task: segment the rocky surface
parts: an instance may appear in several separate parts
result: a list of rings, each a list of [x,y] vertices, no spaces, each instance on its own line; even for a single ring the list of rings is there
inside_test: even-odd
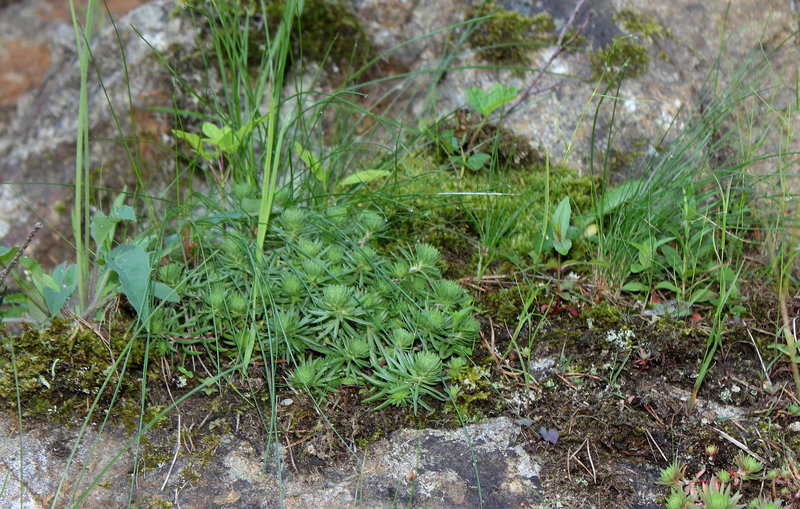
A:
[[[684,1],[670,2],[600,0],[584,3],[573,26],[586,24],[582,34],[585,38],[578,51],[565,52],[551,62],[544,77],[538,77],[535,71],[548,63],[554,49],[545,48],[535,52],[532,71],[521,75],[516,71],[486,69],[493,64],[475,51],[465,48],[448,64],[458,70],[447,73],[437,85],[436,106],[438,112],[450,112],[466,104],[464,93],[472,84],[487,90],[497,81],[524,90],[533,85],[533,95],[503,122],[511,131],[550,153],[552,160],[559,162],[565,158],[568,164],[586,170],[592,138],[592,120],[597,102],[598,82],[594,78],[589,54],[612,43],[614,37],[631,35],[648,50],[649,60],[647,71],[640,76],[624,80],[619,92],[621,103],[614,122],[614,148],[620,154],[632,153],[632,160],[652,150],[674,121],[673,132],[691,118],[688,114],[697,100],[712,66],[721,54],[719,84],[724,86],[745,60],[762,49],[769,52],[784,40],[788,43],[771,56],[775,69],[771,77],[789,91],[793,90],[798,43],[790,36],[799,29],[796,3],[778,0],[734,2],[726,12],[725,3]],[[442,27],[453,26],[464,21],[465,3],[457,0],[436,1],[436,16],[426,15],[430,8],[425,2],[395,2],[391,0],[358,0],[355,5],[370,31],[379,50],[395,56],[412,71],[436,67],[443,50],[452,40],[446,37],[430,37],[390,52],[400,41],[422,36]],[[530,17],[543,12],[552,14],[558,29],[569,19],[574,6],[572,2],[516,0],[496,2]],[[645,19],[649,16],[662,29],[661,36],[644,36],[613,17],[615,13],[627,8]],[[601,110],[597,123],[600,133],[595,148],[603,152],[612,111],[608,106]],[[789,92],[776,98],[774,105],[780,109],[792,104]],[[418,101],[415,116],[429,115],[425,101]],[[462,34],[466,27],[454,29],[455,36]],[[794,125],[800,119],[795,110]]]
[[[171,503],[184,508],[226,507],[351,508],[355,506],[376,508],[437,506],[445,508],[472,507],[518,508],[531,501],[531,494],[541,489],[539,466],[516,442],[521,429],[505,417],[453,430],[402,430],[355,453],[344,463],[296,473],[285,450],[281,450],[281,465],[273,456],[265,465],[262,456],[267,444],[258,444],[262,451],[256,451],[251,443],[229,433],[222,435],[212,450],[189,455],[182,449],[173,465],[172,454],[164,454],[165,460],[148,468],[140,466],[140,472],[132,491],[130,485],[134,457],[130,434],[119,428],[107,427],[98,440],[98,426],[89,426],[74,456],[70,455],[80,429],[41,423],[23,428],[22,453],[22,489],[20,493],[20,446],[16,417],[6,413],[0,420],[0,449],[4,452],[0,468],[0,477],[9,479],[0,498],[3,507],[23,506],[31,508],[60,507],[79,501],[85,489],[93,483],[98,484],[81,503],[86,507],[126,507],[130,493],[134,500],[144,504]],[[169,450],[174,450],[177,435],[165,435],[161,436]],[[202,467],[198,467],[198,456],[209,456]],[[146,456],[153,453],[145,445],[141,453]]]
[[[32,253],[46,266],[64,261],[71,230],[68,210],[75,190],[70,187],[75,177],[75,145],[80,77],[73,30],[63,3],[34,0],[7,6],[0,15],[0,33],[14,41],[3,45],[5,58],[22,63],[21,70],[9,70],[0,84],[5,85],[0,96],[15,100],[2,105],[4,113],[0,125],[0,172],[4,185],[0,186],[0,236],[4,245],[20,245],[35,221],[42,220],[48,227],[32,246]],[[158,1],[139,7],[117,21],[117,25],[129,72],[121,64],[117,35],[108,22],[93,42],[92,50],[98,69],[91,69],[88,97],[91,168],[98,187],[136,191],[138,182],[130,161],[139,161],[143,181],[170,182],[169,152],[160,146],[170,144],[168,116],[152,113],[151,108],[173,106],[173,85],[170,76],[144,39],[169,62],[190,52],[196,40],[191,22],[184,17],[171,15],[176,4],[169,1]],[[111,3],[118,13],[135,6],[135,1]],[[102,89],[96,76],[102,76]]]
[[[181,453],[170,471],[171,458],[141,471],[133,491],[134,500],[174,502],[181,507],[278,507],[283,496],[283,507],[476,507],[481,500],[485,507],[536,506],[540,493],[553,495],[534,454],[520,446],[520,426],[505,417],[455,430],[403,430],[374,443],[345,462],[296,474],[282,449],[281,483],[275,458],[263,464],[263,450],[231,434],[224,434],[211,458],[194,478],[192,458]],[[717,55],[724,28],[729,35],[723,53],[721,81],[763,41],[769,49],[798,29],[796,2],[749,0],[732,2],[728,13],[721,2],[588,1],[577,22],[587,21],[584,48],[558,56],[537,86],[542,89],[505,121],[508,128],[551,153],[552,158],[586,169],[594,107],[589,53],[627,32],[612,15],[624,6],[653,17],[673,35],[645,41],[651,58],[647,73],[624,82],[618,94],[623,100],[615,121],[615,147],[621,155],[632,151],[634,161],[648,151],[681,110],[693,104]],[[0,63],[5,71],[0,81],[0,180],[0,243],[6,246],[21,243],[35,219],[44,219],[52,228],[50,236],[37,237],[35,254],[45,265],[65,260],[64,242],[55,232],[70,236],[68,212],[74,168],[78,75],[73,33],[60,1],[0,2]],[[171,179],[166,166],[170,154],[152,144],[169,143],[169,121],[149,108],[172,106],[173,86],[169,74],[131,27],[135,27],[170,61],[195,49],[194,29],[186,17],[170,15],[175,3],[159,0],[139,8],[118,21],[130,75],[137,143],[129,145],[155,178]],[[22,459],[16,417],[7,414],[0,419],[1,478],[8,479],[0,506],[50,507],[79,430],[40,422],[33,425],[23,421]],[[92,425],[78,448],[59,498],[65,506],[73,492],[80,494],[117,454],[121,454],[86,501],[86,507],[124,507],[127,503],[134,457],[126,448],[131,436],[122,428],[107,428],[90,455],[98,430]],[[392,0],[355,0],[352,5],[381,53],[402,42],[463,21],[466,4],[455,0],[403,2]],[[93,169],[103,172],[105,187],[135,189],[129,154],[122,144],[103,92],[94,81],[90,94]],[[447,64],[464,69],[443,74],[433,101],[439,111],[450,111],[464,104],[464,92],[471,84],[486,88],[499,81],[523,89],[530,84],[531,74],[520,76],[510,71],[486,69],[481,56],[466,48]],[[127,133],[131,136],[126,79],[120,64],[115,33],[107,27],[92,43],[103,81]],[[384,56],[388,70],[410,72],[436,67],[449,38],[442,35],[418,40]],[[642,495],[636,507],[655,507],[654,470],[631,464],[618,467]],[[572,6],[559,1],[518,1],[506,3],[527,15],[550,11],[559,27],[570,14]],[[792,86],[796,70],[796,41],[792,38],[776,56],[773,78]],[[533,54],[535,68],[549,61],[549,49]],[[174,446],[177,436],[165,432],[152,439]],[[109,2],[119,15],[137,2]],[[608,130],[610,110],[602,110],[597,124]],[[776,105],[791,104],[792,97],[778,96]],[[427,116],[420,101],[415,116]],[[625,157],[624,172],[635,164]],[[569,500],[570,493],[558,493],[560,500]],[[53,185],[24,184],[20,182],[47,182]],[[678,116],[677,128],[688,119]]]

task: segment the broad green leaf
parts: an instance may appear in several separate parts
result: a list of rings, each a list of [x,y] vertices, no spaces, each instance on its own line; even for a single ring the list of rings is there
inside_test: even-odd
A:
[[[690,305],[697,303],[709,302],[717,298],[717,294],[708,288],[702,288],[692,293],[690,300]]]
[[[493,86],[486,99],[481,113],[485,116],[501,106],[513,100],[516,96],[518,91],[516,87],[508,87],[504,84],[498,83]]]
[[[566,197],[561,200],[553,214],[551,222],[553,226],[553,230],[557,238],[554,240],[561,241],[566,240],[571,216],[571,208],[568,197]]]
[[[300,158],[308,167],[312,172],[316,179],[324,185],[327,185],[328,176],[322,164],[311,152],[306,150],[297,142],[293,143]]]
[[[470,86],[466,93],[466,99],[468,104],[474,109],[481,112],[481,107],[485,100],[485,98],[488,94],[481,89],[474,86]]]
[[[210,141],[206,139],[202,139],[199,135],[178,130],[172,130],[176,137],[184,140],[191,145],[195,153],[205,160],[209,160],[218,156],[217,151],[211,152],[206,151],[204,147],[204,141]]]
[[[682,274],[683,270],[683,264],[682,259],[679,252],[673,247],[667,244],[661,245],[661,250],[668,264],[673,271],[678,274]]]
[[[202,151],[202,141],[200,137],[196,134],[174,129],[172,131],[175,136],[179,139],[183,140],[190,144],[196,153],[200,154]]]
[[[606,191],[600,199],[600,216],[610,213],[620,206],[628,202],[637,194],[642,183],[640,180],[631,180],[625,182]]]
[[[467,166],[473,170],[477,171],[477,170],[481,169],[484,165],[491,157],[490,155],[483,153],[475,153],[468,158],[466,162]]]
[[[648,290],[647,286],[640,282],[632,281],[622,286],[621,290],[627,292],[644,292]]]
[[[220,140],[224,137],[224,131],[214,124],[210,122],[204,122],[202,126],[202,131],[212,144],[218,145]]]
[[[657,289],[665,289],[677,294],[680,290],[679,289],[674,283],[667,281],[662,281],[657,283],[653,286]]]
[[[676,238],[674,237],[667,237],[656,240],[651,251],[655,251],[656,249],[669,242],[670,242]]]
[[[339,185],[342,186],[354,185],[360,183],[368,183],[373,181],[390,175],[391,171],[376,169],[369,169],[354,173],[340,181]]]
[[[649,265],[633,262],[635,263],[631,263],[630,270],[632,273],[637,274],[645,270],[645,269],[649,268]]]
[[[90,233],[98,249],[108,250],[113,239],[114,232],[116,225],[120,220],[119,218],[106,216],[103,212],[98,211],[90,218]]]
[[[512,100],[516,97],[517,91],[517,87],[508,87],[501,83],[496,83],[488,93],[477,87],[471,86],[467,91],[466,96],[468,104],[483,115],[485,117],[492,113],[493,111]]]
[[[73,264],[68,266],[63,262],[54,269],[52,275],[43,274],[39,276],[34,277],[34,283],[37,287],[44,298],[47,307],[51,317],[54,317],[62,308],[77,287],[77,267]]]
[[[222,151],[229,154],[235,152],[239,145],[239,141],[236,137],[236,135],[232,129],[228,126],[224,126],[221,130],[222,135],[216,144],[219,148]]]
[[[565,239],[559,241],[554,239],[553,246],[557,252],[563,256],[566,256],[570,249],[572,245],[572,241],[567,238],[563,238]]]
[[[123,292],[140,317],[144,318],[149,315],[148,296],[148,292],[150,281],[151,268],[149,256],[142,246],[132,244],[127,244],[115,247],[106,257],[106,261],[111,269],[117,273]]]
[[[118,219],[127,221],[136,222],[136,217],[135,212],[131,206],[125,205],[121,205],[117,210],[112,209],[112,216]]]
[[[180,298],[176,291],[167,285],[158,281],[154,281],[152,289],[153,295],[158,299],[173,303],[177,303],[180,302]]]

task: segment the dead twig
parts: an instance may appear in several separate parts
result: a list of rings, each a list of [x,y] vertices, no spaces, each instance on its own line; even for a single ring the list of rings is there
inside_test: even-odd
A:
[[[293,455],[293,445],[290,440],[288,433],[288,429],[284,429],[284,437],[286,441],[286,446],[289,452],[289,456],[291,464],[295,472],[298,472],[298,469],[295,463]]]
[[[768,370],[767,370],[761,355],[758,347],[754,339],[749,326],[747,325],[746,321],[742,320],[742,322],[748,335],[751,342],[756,352],[766,379],[771,387],[772,383],[770,379]]]
[[[573,460],[583,467],[586,472],[592,476],[593,482],[595,484],[597,483],[596,472],[591,453],[588,436],[579,447],[573,452],[569,448],[568,451],[567,462],[568,478],[571,482],[571,474],[570,461]],[[592,469],[590,469],[576,456],[584,446],[585,445],[587,453],[588,461]]]
[[[655,446],[662,458],[666,463],[669,463],[669,461],[660,447],[653,437],[649,430],[645,430],[646,435],[648,439],[648,441],[651,445],[651,453],[652,451],[652,446]]]
[[[654,418],[662,427],[666,427],[664,423],[656,413],[652,406],[649,404],[643,404],[644,408],[646,409],[650,416]]]
[[[766,465],[768,462],[758,454],[750,450],[750,449],[747,445],[736,439],[727,433],[715,427],[712,427],[720,436],[745,452],[757,460]]]
[[[178,455],[180,451],[181,439],[181,416],[178,412],[177,433],[177,441],[174,455],[166,476],[162,485],[161,491],[165,491],[164,490],[173,470],[173,467],[177,459]]]
[[[555,49],[549,58],[519,97],[519,98],[509,109],[504,112],[503,116],[511,115],[521,104],[529,99],[531,95],[538,94],[556,87],[561,81],[557,81],[546,87],[542,88],[536,86],[556,59],[581,35],[588,25],[591,18],[591,12],[583,23],[577,27],[566,42],[564,40],[569,29],[572,28],[586,0],[578,0],[568,20],[563,26],[555,46]]]
[[[491,317],[489,317],[491,335],[490,342],[487,342],[486,338],[482,330],[480,334],[484,346],[489,352],[496,361],[498,365],[502,364],[502,357],[496,352],[495,347],[495,333],[494,328],[493,321]]]
[[[0,285],[2,285],[10,273],[17,265],[23,254],[38,231],[41,227],[43,223],[37,222],[34,225],[32,230],[25,241],[19,249],[17,253],[8,266],[0,272]]]

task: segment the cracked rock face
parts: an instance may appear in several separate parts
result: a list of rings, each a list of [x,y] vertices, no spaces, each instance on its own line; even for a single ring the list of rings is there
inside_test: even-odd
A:
[[[310,472],[293,473],[284,457],[282,483],[278,482],[278,464],[273,458],[264,470],[263,456],[256,453],[251,444],[229,434],[223,436],[216,451],[195,482],[187,482],[184,470],[191,468],[191,463],[181,454],[169,471],[169,461],[141,473],[134,490],[134,500],[164,500],[188,508],[217,507],[278,507],[282,492],[284,507],[297,509],[310,507],[351,508],[355,504],[363,507],[386,508],[401,506],[455,508],[466,507],[516,508],[531,501],[531,492],[540,488],[539,466],[516,442],[520,429],[507,418],[499,418],[453,430],[402,430],[374,443],[343,464],[334,465]],[[79,497],[106,465],[120,455],[99,481],[102,486],[91,491],[85,502],[87,507],[121,507],[127,504],[130,475],[133,464],[133,451],[126,448],[131,437],[123,430],[112,427],[104,429],[98,447],[89,455],[89,445],[97,438],[97,426],[90,426],[72,462],[56,505],[64,503],[75,493]],[[25,507],[49,507],[52,503],[75,441],[78,431],[41,423],[23,430],[23,487],[21,493],[19,482],[10,480],[0,500],[5,507],[18,506],[20,496]],[[10,479],[19,479],[19,438],[16,432],[16,417],[6,413],[0,420],[2,435],[0,446],[6,452],[0,470],[0,474],[10,473]],[[79,474],[85,466],[86,471],[79,483]]]

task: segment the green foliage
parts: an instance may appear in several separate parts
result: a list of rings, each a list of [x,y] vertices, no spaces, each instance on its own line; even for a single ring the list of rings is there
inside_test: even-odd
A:
[[[463,124],[454,129],[447,129],[441,130],[428,128],[421,122],[420,129],[437,144],[437,148],[443,150],[447,157],[454,165],[461,167],[459,178],[463,180],[464,168],[468,168],[474,171],[482,169],[488,162],[492,160],[492,156],[484,152],[475,151],[478,137],[489,120],[491,114],[506,104],[514,100],[518,92],[517,87],[509,87],[501,83],[495,83],[488,92],[474,86],[469,87],[466,93],[466,101],[480,116],[480,121],[475,125],[466,125],[466,116]],[[494,140],[492,151],[497,149],[496,140]]]
[[[661,470],[658,483],[667,486],[679,487],[680,485],[686,469],[686,465],[676,460],[667,467]]]
[[[334,173],[329,169],[324,168],[323,164],[309,151],[304,149],[300,143],[295,142],[294,147],[302,161],[306,164],[316,180],[322,185],[322,190],[324,194],[330,193],[331,179]],[[368,169],[351,173],[337,182],[334,182],[332,191],[336,192],[340,192],[350,186],[363,185],[391,175],[391,171],[379,169]]]
[[[116,293],[123,293],[146,324],[150,314],[152,297],[177,303],[177,295],[170,286],[159,282],[151,282],[152,254],[145,249],[146,241],[134,242],[116,245],[114,240],[118,224],[124,221],[135,222],[136,218],[132,208],[123,204],[124,194],[114,200],[109,216],[98,210],[91,216],[89,230],[96,246],[94,264],[97,280],[92,301],[87,309],[81,309],[79,303],[72,302],[71,311],[77,313],[96,311]],[[23,255],[20,259],[20,269],[13,276],[22,292],[10,296],[4,301],[11,306],[3,312],[2,320],[33,320],[40,323],[56,317],[69,302],[79,285],[77,265],[63,263],[54,268],[51,274],[45,273],[40,264]],[[8,263],[18,252],[17,248],[0,247],[0,263]]]
[[[717,483],[714,479],[712,481],[703,485],[699,493],[699,497],[705,509],[743,509],[746,505],[737,503],[743,496],[739,493],[731,494],[731,486]]]
[[[571,209],[568,198],[564,197],[561,201],[554,212],[552,217],[548,224],[550,234],[553,247],[561,256],[566,256],[572,246],[572,241],[568,238],[568,233],[570,225]]]
[[[513,100],[516,96],[518,91],[516,87],[508,87],[501,83],[495,83],[488,93],[478,87],[470,86],[467,91],[466,98],[469,105],[484,117],[488,117],[494,111]]]
[[[459,356],[469,356],[480,329],[468,294],[458,283],[441,279],[441,253],[434,247],[421,242],[394,255],[381,254],[376,248],[387,222],[377,212],[332,205],[322,210],[295,208],[284,209],[266,236],[263,263],[259,262],[254,242],[247,230],[221,232],[212,224],[194,241],[218,263],[207,262],[180,276],[173,263],[167,263],[157,273],[162,283],[181,290],[180,302],[164,302],[160,333],[162,338],[181,338],[175,342],[185,352],[223,353],[246,367],[252,358],[285,359],[290,367],[289,381],[297,390],[308,390],[321,398],[344,385],[360,386],[370,394],[368,401],[430,409],[424,398],[446,399],[440,388],[445,379],[442,363]],[[243,296],[261,295],[251,307]],[[185,312],[194,318],[187,324],[178,317]]]
[[[744,483],[750,481],[761,481],[759,474],[763,469],[763,465],[751,456],[740,450],[735,458],[736,470],[722,468],[708,479],[700,479],[705,470],[694,476],[686,474],[686,465],[677,461],[661,470],[659,483],[669,488],[669,493],[664,500],[664,506],[668,509],[741,509],[748,507],[770,509],[783,507],[782,501],[757,498],[751,500],[749,504],[740,504],[746,487]],[[788,470],[782,474],[779,470],[775,470],[768,476],[773,483],[791,479],[792,475]],[[740,491],[734,491],[734,487]]]
[[[196,155],[207,161],[219,160],[222,156],[229,156],[236,153],[242,143],[256,125],[266,119],[262,119],[257,122],[249,122],[235,130],[229,125],[218,126],[212,122],[203,122],[201,130],[205,137],[201,137],[196,134],[175,129],[171,130],[176,137],[187,142]]]
[[[566,256],[572,247],[574,239],[578,238],[581,234],[580,230],[571,224],[572,211],[569,197],[564,197],[556,207],[546,224],[545,230],[540,232],[537,238],[537,248],[529,253],[531,257],[538,260],[544,255],[554,250],[560,256]]]

